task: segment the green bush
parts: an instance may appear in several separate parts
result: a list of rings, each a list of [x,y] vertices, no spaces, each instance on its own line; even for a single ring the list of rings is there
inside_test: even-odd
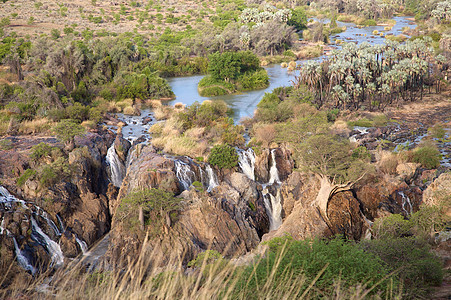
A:
[[[237,154],[236,149],[226,144],[222,145],[215,145],[211,151],[211,152],[208,158],[208,163],[209,163],[222,169],[224,168],[228,169],[232,168],[236,166],[239,158]]]
[[[36,170],[31,169],[27,169],[17,180],[17,182],[16,182],[19,187],[23,186],[27,180],[31,178],[37,174]]]
[[[362,247],[368,252],[378,256],[383,261],[390,271],[396,271],[397,276],[403,281],[405,296],[407,298],[421,298],[426,297],[430,287],[440,285],[442,281],[443,277],[442,265],[440,260],[435,255],[431,253],[428,245],[425,241],[414,237],[394,238],[389,238],[379,239],[362,242]]]
[[[195,259],[191,260],[188,264],[189,267],[200,267],[204,264],[209,265],[207,264],[212,264],[221,259],[222,259],[222,256],[218,251],[214,250],[207,250],[205,251],[200,253]]]
[[[433,145],[426,145],[421,147],[414,149],[412,156],[412,161],[418,163],[420,163],[424,168],[431,169],[436,168],[440,166],[441,155],[439,150]]]
[[[33,146],[31,149],[30,158],[34,161],[39,161],[42,157],[49,156],[54,148],[54,147],[51,146],[43,142],[42,142],[37,145]]]
[[[276,291],[280,286],[289,287],[300,284],[297,298],[305,291],[317,275],[321,275],[315,283],[316,296],[332,295],[336,283],[340,281],[347,287],[352,287],[364,282],[368,288],[375,286],[371,293],[384,293],[390,281],[388,278],[384,278],[389,272],[380,258],[373,254],[366,252],[357,245],[353,243],[346,242],[338,238],[329,241],[317,240],[294,241],[291,237],[273,238],[268,242],[269,250],[265,257],[247,268],[240,276],[234,291],[244,299],[259,299],[266,298],[260,292],[260,288],[270,283]],[[295,282],[300,276],[306,276],[306,281]]]
[[[409,236],[412,234],[411,227],[411,223],[400,214],[393,214],[386,217],[377,219],[373,224],[372,229],[374,237],[381,239],[391,239]]]

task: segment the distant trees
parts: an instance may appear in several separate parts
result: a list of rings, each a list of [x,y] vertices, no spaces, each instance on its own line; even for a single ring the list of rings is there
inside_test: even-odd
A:
[[[243,52],[227,52],[221,53],[217,52],[210,55],[209,60],[208,72],[214,79],[221,80],[228,82],[232,79],[236,79],[240,74],[250,71],[255,71],[260,68],[260,62],[257,56],[250,51],[245,51]]]
[[[365,42],[359,47],[354,44],[347,44],[339,51],[333,52],[329,59],[319,62],[310,61],[301,66],[299,75],[296,79],[295,86],[307,85],[316,96],[315,102],[318,107],[325,105],[336,108],[356,110],[364,106],[370,109],[383,109],[390,104],[399,104],[401,100],[406,101],[413,101],[423,97],[425,86],[436,86],[437,93],[440,89],[440,80],[445,67],[441,56],[434,57],[429,46],[432,39],[427,37],[419,39],[402,44],[388,40],[385,45],[378,45],[372,46]]]

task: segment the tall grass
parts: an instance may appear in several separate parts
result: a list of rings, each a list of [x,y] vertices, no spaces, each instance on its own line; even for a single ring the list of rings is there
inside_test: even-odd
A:
[[[164,259],[160,251],[147,252],[149,241],[146,239],[139,255],[135,261],[123,261],[115,265],[104,265],[103,270],[89,271],[84,261],[86,258],[77,259],[52,274],[47,272],[29,281],[23,280],[14,284],[7,289],[0,290],[0,298],[8,299],[135,299],[249,299],[249,292],[253,299],[381,299],[380,293],[371,294],[375,288],[379,288],[382,281],[390,280],[391,273],[371,285],[364,282],[351,285],[342,279],[347,276],[337,276],[332,285],[327,291],[322,288],[320,283],[330,268],[329,262],[324,262],[315,276],[309,277],[299,266],[285,265],[289,248],[285,243],[275,257],[262,282],[259,270],[263,264],[268,266],[264,256],[255,256],[246,267],[222,258],[213,261],[206,254],[199,267],[187,269],[183,266],[181,257],[172,256],[169,260]],[[400,299],[402,295],[398,286],[388,284],[384,299]],[[254,282],[263,283],[255,287]]]

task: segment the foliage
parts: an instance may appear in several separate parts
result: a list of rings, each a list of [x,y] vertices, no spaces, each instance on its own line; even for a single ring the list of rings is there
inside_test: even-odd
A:
[[[303,168],[310,172],[331,178],[338,182],[354,181],[368,171],[368,167],[369,158],[365,155],[353,155],[352,149],[348,139],[344,139],[328,134],[320,134],[307,137],[301,144],[297,153],[302,163]]]
[[[287,24],[291,26],[294,26],[298,31],[301,30],[305,29],[307,24],[307,16],[304,9],[301,7],[296,7],[292,12],[291,18],[288,20]]]
[[[235,289],[236,293],[247,299],[258,299],[265,296],[260,293],[260,287],[270,284],[275,287],[284,283],[279,280],[294,280],[303,274],[307,280],[300,283],[296,299],[308,288],[308,283],[312,281],[317,275],[321,275],[315,283],[315,287],[321,295],[331,295],[334,284],[338,279],[346,286],[353,286],[364,281],[367,287],[375,287],[372,293],[383,292],[390,282],[388,279],[389,271],[378,257],[361,249],[358,245],[346,242],[338,238],[328,241],[316,240],[294,241],[291,237],[273,238],[268,242],[269,250],[265,257],[245,269],[241,275]]]
[[[132,231],[138,229],[139,221],[138,212],[140,208],[143,210],[144,217],[144,221],[152,235],[160,234],[163,226],[172,226],[168,221],[175,222],[177,214],[181,207],[181,198],[175,198],[173,194],[158,188],[152,188],[150,189],[145,189],[132,192],[122,199],[119,207],[117,217],[119,221],[123,222],[127,229]]]
[[[356,110],[364,106],[370,109],[382,109],[388,105],[398,103],[402,101],[413,101],[423,97],[426,82],[436,86],[436,91],[440,92],[440,80],[444,75],[439,57],[435,57],[430,47],[431,39],[429,38],[419,39],[402,44],[392,41],[386,41],[385,45],[371,45],[363,42],[359,47],[352,43],[344,45],[340,51],[334,51],[329,58],[320,62],[311,61],[304,63],[300,69],[300,74],[296,79],[295,86],[306,84],[315,95],[315,104],[319,107],[324,105],[335,108]]]
[[[362,246],[365,251],[375,254],[383,260],[389,271],[397,271],[397,275],[403,282],[406,299],[421,296],[425,297],[430,286],[436,286],[440,285],[443,277],[442,265],[439,259],[429,251],[429,247],[426,242],[415,237],[393,238],[392,237],[362,242]]]
[[[412,156],[412,161],[418,163],[419,163],[425,168],[431,169],[436,168],[440,165],[441,155],[439,150],[433,145],[425,145],[414,149]]]
[[[59,122],[53,129],[53,130],[57,137],[59,139],[63,142],[68,142],[74,139],[75,136],[83,134],[85,130],[81,125],[73,120],[69,119],[64,119]]]
[[[222,169],[229,169],[234,167],[237,165],[239,158],[236,149],[226,144],[222,145],[215,145],[212,149],[210,154],[208,158],[208,163],[212,165],[216,166]]]
[[[17,180],[16,184],[18,185],[16,186],[22,187],[28,179],[29,179],[33,177],[37,174],[36,170],[32,169],[27,169]]]
[[[53,147],[43,142],[42,142],[37,145],[33,146],[31,149],[30,157],[33,161],[37,162],[41,160],[42,158],[51,156],[53,154],[59,154],[57,153],[61,150],[57,147]]]
[[[260,63],[258,57],[250,51],[244,51],[240,52],[227,52],[221,53],[217,52],[210,55],[209,58],[208,72],[214,79],[218,80],[222,80],[228,82],[233,79],[235,79],[241,74],[248,72],[254,72],[260,68]]]
[[[199,268],[200,267],[204,264],[208,265],[214,263],[219,260],[222,259],[222,256],[218,251],[214,250],[207,250],[197,255],[197,257],[189,262],[188,265],[190,267],[195,267]]]

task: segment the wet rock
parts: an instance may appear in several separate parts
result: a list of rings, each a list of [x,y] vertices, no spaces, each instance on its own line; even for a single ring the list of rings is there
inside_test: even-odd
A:
[[[82,251],[78,250],[77,243],[75,237],[72,232],[66,230],[61,236],[59,243],[61,245],[61,249],[66,257],[73,258],[74,258]]]

